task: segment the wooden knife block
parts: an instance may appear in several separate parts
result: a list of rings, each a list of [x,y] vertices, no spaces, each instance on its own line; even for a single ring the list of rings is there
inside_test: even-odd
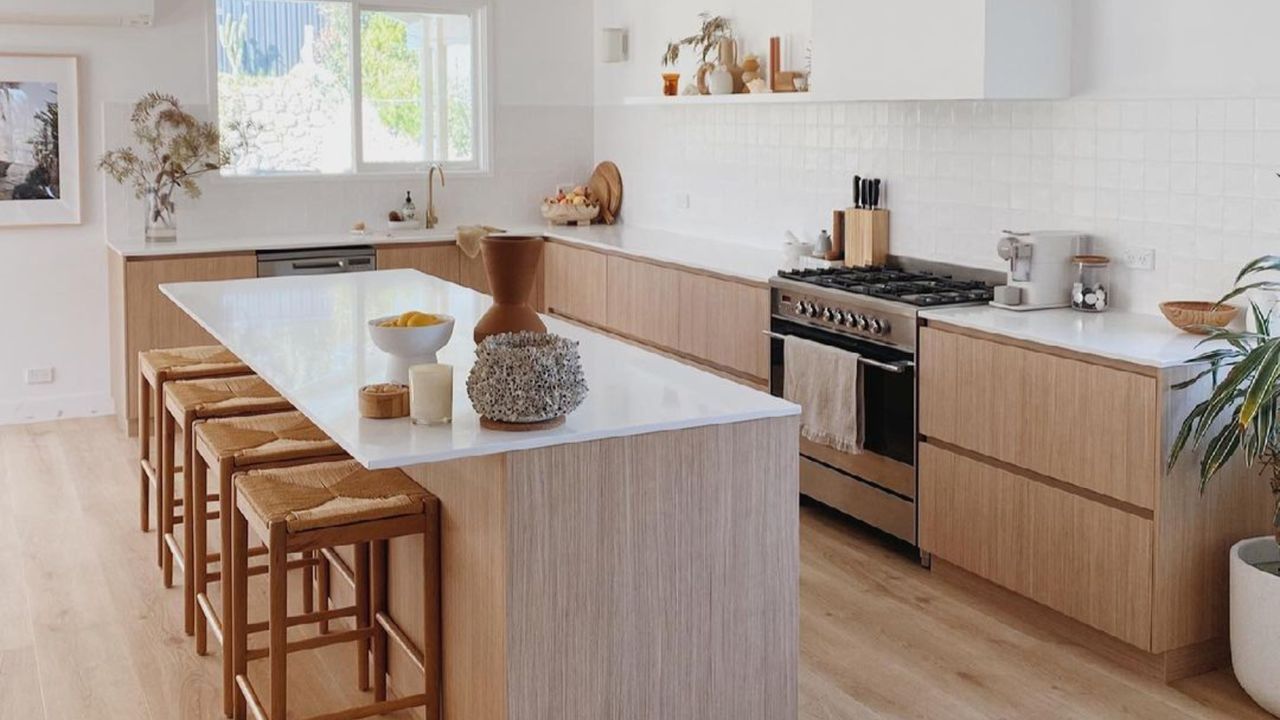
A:
[[[846,267],[860,267],[872,265],[884,265],[887,259],[889,246],[889,211],[882,209],[865,209],[851,208],[846,211],[845,224],[844,263]]]

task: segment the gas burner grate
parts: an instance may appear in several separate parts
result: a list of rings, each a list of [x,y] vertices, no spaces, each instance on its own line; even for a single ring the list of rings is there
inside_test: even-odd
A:
[[[958,280],[948,277],[873,266],[858,268],[829,268],[791,271],[780,271],[779,277],[860,295],[901,302],[917,306],[932,306],[989,301],[993,299],[993,288],[984,282]]]

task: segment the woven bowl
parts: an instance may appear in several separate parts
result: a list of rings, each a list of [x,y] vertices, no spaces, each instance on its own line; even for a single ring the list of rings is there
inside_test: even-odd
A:
[[[1183,331],[1195,334],[1208,334],[1212,329],[1225,327],[1233,321],[1239,312],[1239,308],[1233,306],[1199,301],[1177,301],[1161,303],[1160,308],[1162,313],[1171,324]]]
[[[587,395],[588,390],[576,342],[557,335],[545,333],[520,332],[491,335],[477,347],[476,360],[467,380],[467,392],[473,407],[482,418],[508,424],[528,424],[543,423],[560,418],[579,407]]]
[[[541,208],[542,216],[550,223],[558,225],[589,223],[599,215],[601,207],[597,204],[581,205],[550,203],[544,203]]]

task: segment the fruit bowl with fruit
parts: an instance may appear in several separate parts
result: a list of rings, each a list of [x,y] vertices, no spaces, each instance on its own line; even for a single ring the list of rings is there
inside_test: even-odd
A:
[[[557,225],[588,225],[600,214],[600,203],[591,197],[586,187],[578,186],[568,190],[560,189],[555,196],[544,198],[541,210],[543,217],[551,223]]]
[[[436,353],[449,342],[454,328],[455,320],[452,316],[414,311],[409,311],[401,314],[376,318],[368,321],[369,332],[374,345],[391,357],[388,366],[388,381],[404,384],[408,383],[408,368],[414,365],[433,363],[437,361]]]

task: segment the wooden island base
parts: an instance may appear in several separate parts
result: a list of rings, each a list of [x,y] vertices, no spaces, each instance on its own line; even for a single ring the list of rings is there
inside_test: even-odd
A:
[[[786,417],[588,442],[410,467],[406,471],[442,500],[444,719],[449,720],[559,720],[566,718],[793,720],[797,717],[799,535],[797,417]],[[416,644],[421,640],[421,550],[412,542],[393,541],[390,552],[390,610]],[[400,695],[419,692],[415,669],[399,653],[392,653],[391,686]]]

